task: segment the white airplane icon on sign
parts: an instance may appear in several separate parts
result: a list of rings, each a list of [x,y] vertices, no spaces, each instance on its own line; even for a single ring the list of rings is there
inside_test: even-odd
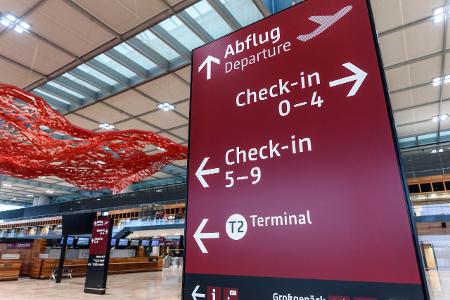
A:
[[[346,6],[335,14],[334,15],[316,16],[312,16],[308,19],[320,25],[317,29],[308,34],[298,36],[297,39],[303,42],[306,42],[318,36],[329,28],[337,22],[352,10],[352,6]]]

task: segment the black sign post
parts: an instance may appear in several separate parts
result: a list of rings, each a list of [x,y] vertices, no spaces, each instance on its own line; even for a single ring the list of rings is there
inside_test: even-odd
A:
[[[62,239],[62,243],[60,257],[58,266],[56,274],[55,281],[57,283],[61,283],[62,276],[64,265],[66,250],[67,246],[68,236],[67,234],[64,234]]]
[[[94,221],[93,225],[91,242],[90,247],[90,253],[88,263],[88,270],[86,278],[84,292],[94,294],[104,295],[106,291],[106,287],[110,252],[110,248],[112,232],[112,221],[105,216]]]

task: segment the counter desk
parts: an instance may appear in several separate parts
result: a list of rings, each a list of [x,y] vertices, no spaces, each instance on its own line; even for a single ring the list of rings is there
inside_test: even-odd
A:
[[[20,259],[0,259],[0,281],[14,280],[18,280],[22,264]]]
[[[163,259],[160,257],[135,257],[131,258],[110,258],[108,270],[108,274],[116,274],[140,272],[162,271],[163,265]],[[53,270],[59,265],[59,259],[49,259],[33,258],[31,274],[30,277],[37,279],[46,279],[50,278]],[[70,269],[73,277],[78,276],[85,276],[87,273],[87,259],[66,259],[65,262],[64,267]]]

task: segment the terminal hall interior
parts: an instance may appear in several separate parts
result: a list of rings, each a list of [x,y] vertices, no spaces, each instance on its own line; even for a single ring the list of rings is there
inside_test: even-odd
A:
[[[265,299],[288,300],[450,300],[450,0],[0,0],[0,299],[99,299],[232,300]]]

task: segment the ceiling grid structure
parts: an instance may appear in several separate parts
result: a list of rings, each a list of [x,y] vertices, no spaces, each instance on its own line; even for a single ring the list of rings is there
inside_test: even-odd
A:
[[[23,78],[26,72],[34,72],[33,80],[14,80],[5,74],[0,81],[16,85],[43,98],[55,109],[64,115],[77,126],[96,131],[104,130],[98,125],[105,124],[119,130],[133,129],[150,130],[184,145],[188,143],[188,128],[190,85],[190,58],[192,49],[263,18],[269,14],[260,0],[155,0],[150,4],[145,0],[130,2],[119,0],[112,3],[105,0],[92,1],[82,0],[17,0],[25,6],[33,5],[25,14],[21,14],[13,7],[3,7],[0,0],[0,18],[12,13],[17,19],[16,23],[3,31],[13,36],[15,45],[11,44],[5,51],[0,45],[0,62],[11,63],[21,69],[16,78]],[[4,176],[5,186],[0,186],[0,201],[19,201],[30,204],[32,196],[45,194],[52,197],[54,201],[68,201],[90,196],[96,197],[109,191],[90,192],[82,191],[56,177],[31,180],[22,180],[19,184],[16,179]],[[132,190],[186,182],[186,161],[177,161],[142,182],[135,184]],[[32,39],[34,47],[24,47],[25,55],[34,59],[24,60],[13,52],[22,52],[22,39]],[[25,33],[18,34],[12,30],[15,24],[22,21],[31,26]],[[149,154],[165,150],[149,147],[144,150]],[[69,26],[67,22],[84,26],[78,30]],[[45,57],[40,51],[41,46],[50,49]],[[106,3],[114,16],[104,13]],[[45,183],[54,187],[52,191],[49,186],[38,186]],[[152,9],[152,14],[144,15]],[[90,44],[81,48],[80,44]]]
[[[443,0],[420,1],[416,0],[371,0],[374,12],[376,25],[389,88],[399,142],[401,149],[415,148],[425,145],[437,145],[450,141],[450,126],[448,116],[450,112],[450,90],[448,84],[450,80],[450,73],[448,57],[449,51],[448,32],[448,2]]]
[[[18,35],[12,28],[4,29],[0,24],[0,66],[8,71],[0,75],[0,81],[16,85],[42,97],[77,126],[96,131],[105,130],[98,126],[106,123],[118,130],[137,129],[153,131],[187,146],[190,96],[190,56],[193,49],[270,15],[261,0],[154,0],[150,6],[147,0],[126,1],[90,0],[0,0],[0,17],[10,12],[32,26],[28,31]],[[405,151],[421,149],[428,144],[430,153],[436,146],[450,152],[450,59],[448,4],[448,0],[371,0],[400,146]],[[137,189],[184,182],[186,178],[186,161],[177,161],[144,181],[133,185]],[[54,201],[65,201],[79,198],[90,194],[64,191],[57,195],[55,188]],[[29,203],[25,189],[20,197],[12,197],[0,191],[0,198],[9,202],[12,198]],[[77,189],[57,178],[53,178],[52,184]],[[146,153],[156,153],[164,150],[148,147]],[[33,183],[39,183],[46,179],[30,180],[30,191]],[[72,28],[69,24],[84,24],[79,28]],[[64,21],[57,13],[68,17]],[[109,14],[103,10],[108,5]],[[41,54],[42,49],[49,53]]]

